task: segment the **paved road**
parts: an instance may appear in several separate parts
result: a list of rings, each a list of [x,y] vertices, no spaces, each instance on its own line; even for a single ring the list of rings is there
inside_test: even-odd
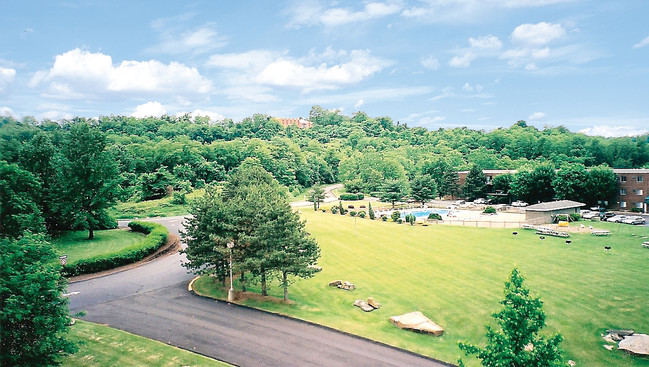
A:
[[[323,188],[324,190],[325,197],[323,200],[324,203],[329,203],[338,200],[338,198],[332,191],[335,189],[342,188],[344,184],[333,184],[335,185],[330,185]],[[292,208],[303,207],[309,207],[313,206],[313,203],[309,201],[300,201],[291,203]]]
[[[413,354],[321,327],[251,309],[199,297],[187,291],[187,284],[191,276],[180,265],[184,258],[177,253],[133,269],[100,278],[74,283],[69,286],[71,312],[86,311],[84,319],[108,325],[219,359],[240,366],[444,366],[444,364]],[[182,227],[182,217],[154,219],[168,227],[173,233]]]

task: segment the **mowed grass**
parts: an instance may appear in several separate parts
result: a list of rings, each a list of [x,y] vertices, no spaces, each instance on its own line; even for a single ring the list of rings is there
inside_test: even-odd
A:
[[[191,200],[204,195],[205,189],[198,189],[186,195],[187,204],[176,204],[172,203],[172,197],[170,196],[159,199],[137,202],[125,202],[119,203],[109,210],[110,215],[118,219],[126,219],[173,216],[184,215],[188,214],[190,207],[189,203]]]
[[[633,329],[639,332],[649,332],[649,250],[641,247],[648,228],[598,222],[597,227],[612,230],[611,237],[595,237],[589,234],[573,234],[569,246],[563,238],[548,237],[542,241],[533,231],[518,229],[516,237],[511,233],[515,230],[432,225],[427,227],[359,219],[302,209],[302,217],[307,220],[307,230],[316,238],[322,249],[320,264],[324,269],[312,279],[298,281],[289,288],[289,296],[294,303],[288,304],[247,300],[246,304],[308,320],[380,341],[453,363],[460,357],[471,366],[478,366],[477,360],[463,355],[457,346],[459,341],[482,345],[486,342],[484,324],[496,326],[491,314],[499,310],[505,282],[514,266],[521,270],[533,295],[541,297],[548,318],[544,334],[561,333],[566,340],[562,343],[566,358],[576,361],[578,366],[649,366],[649,360],[606,349],[600,334],[607,328]],[[389,316],[420,310],[446,330],[442,337],[434,337],[400,330],[389,323]],[[357,299],[366,299],[370,295],[384,306],[372,313],[365,313],[351,304]],[[329,282],[337,279],[351,281],[358,287],[352,293],[327,286]],[[216,286],[208,279],[202,279],[194,285],[200,290]],[[281,289],[274,284],[270,295],[281,297]],[[612,246],[610,251],[605,251],[604,246]],[[214,292],[223,298],[224,292]]]
[[[110,366],[231,366],[225,363],[212,359],[156,341],[98,324],[77,320],[74,326],[72,326],[69,335],[70,339],[78,343],[78,352],[63,359],[62,366],[68,367],[95,366],[99,367]]]
[[[143,240],[145,236],[142,234],[123,229],[115,229],[113,230],[103,230],[95,231],[95,236],[93,240],[88,240],[88,231],[77,231],[63,232],[60,236],[53,239],[52,242],[59,253],[68,255],[68,263],[100,255],[112,254]]]

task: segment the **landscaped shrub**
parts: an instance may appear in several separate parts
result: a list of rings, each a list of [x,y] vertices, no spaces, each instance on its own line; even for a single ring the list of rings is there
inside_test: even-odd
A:
[[[381,215],[381,220],[385,222],[387,221],[388,217],[385,215]]]
[[[488,214],[492,214],[496,213],[496,209],[495,208],[491,206],[486,206],[483,212],[483,213]]]
[[[571,221],[579,221],[581,218],[581,214],[577,213],[570,213],[570,217]]]
[[[364,194],[360,193],[343,193],[345,194],[340,194],[340,199],[349,201],[352,200],[361,200],[364,198]]]
[[[187,200],[186,201],[186,196],[185,192],[181,191],[174,191],[173,194],[171,201],[172,204],[181,205],[186,204]]]
[[[400,212],[396,211],[393,211],[391,217],[391,219],[394,221],[398,221],[396,220],[400,219]]]
[[[402,224],[403,222],[404,221],[400,218],[398,218],[397,222],[398,224]]]
[[[644,211],[642,210],[644,209],[635,207],[631,209],[631,212],[637,213],[641,213]]]
[[[442,220],[442,218],[440,214],[436,213],[430,213],[428,217],[429,220]]]
[[[371,203],[369,203],[369,207],[368,211],[369,217],[372,221],[373,220],[375,219],[375,213],[372,208]]]
[[[349,212],[350,216],[352,217],[356,216],[356,211],[353,210]]]
[[[336,206],[332,206],[331,209],[331,213],[333,214],[337,214],[338,212],[338,207]]]
[[[364,218],[366,217],[366,215],[365,211],[359,211],[358,214],[359,217]]]
[[[321,209],[323,213],[326,213],[326,209]]]
[[[116,253],[96,256],[91,258],[76,261],[63,266],[62,272],[64,276],[72,276],[93,273],[114,268],[141,260],[148,255],[156,251],[159,247],[167,242],[168,232],[167,228],[160,224],[155,223],[134,221],[129,223],[129,227],[134,231],[143,233],[148,235],[143,240]]]

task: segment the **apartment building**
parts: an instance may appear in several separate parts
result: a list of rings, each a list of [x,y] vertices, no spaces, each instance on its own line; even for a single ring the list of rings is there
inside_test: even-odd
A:
[[[612,209],[630,211],[634,208],[640,209],[645,213],[649,212],[649,169],[613,169],[613,172],[618,176],[619,188],[619,192],[618,196],[614,202],[609,204]]]

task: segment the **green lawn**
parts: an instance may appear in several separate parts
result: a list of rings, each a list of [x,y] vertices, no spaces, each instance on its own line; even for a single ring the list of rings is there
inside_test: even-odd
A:
[[[318,241],[322,249],[320,264],[324,269],[312,279],[298,281],[289,288],[289,296],[295,303],[291,305],[247,300],[246,304],[308,320],[381,341],[453,363],[462,355],[458,347],[459,340],[483,345],[486,323],[494,324],[491,314],[499,309],[505,281],[514,266],[520,268],[533,295],[542,297],[547,317],[546,333],[563,333],[566,359],[576,360],[578,366],[649,366],[649,360],[630,356],[622,352],[605,350],[600,334],[607,328],[625,328],[647,333],[649,329],[649,250],[642,248],[640,236],[649,234],[648,228],[598,222],[597,227],[612,230],[611,237],[594,237],[589,234],[573,234],[570,246],[564,239],[549,237],[542,241],[532,231],[520,229],[515,237],[510,229],[473,228],[439,225],[424,227],[357,219],[324,213],[302,209],[302,217],[307,220],[307,229]],[[419,310],[446,329],[444,336],[438,338],[399,330],[388,322],[389,316],[409,312]],[[357,299],[365,299],[372,296],[384,307],[371,313],[365,313],[351,304]],[[328,282],[336,279],[347,280],[356,284],[357,290],[350,292],[328,287]],[[194,285],[199,292],[214,285],[209,279],[202,279]],[[281,289],[274,285],[270,294],[281,298]],[[463,357],[467,365],[477,366],[477,360]],[[612,246],[610,251],[604,250],[604,246]]]
[[[189,204],[175,204],[171,203],[172,197],[165,197],[160,199],[137,202],[127,202],[119,203],[114,207],[109,210],[109,214],[113,217],[119,219],[146,218],[185,215],[189,213]],[[204,195],[205,189],[198,189],[186,195],[188,202],[193,199]]]
[[[95,231],[95,237],[92,241],[87,239],[88,235],[88,231],[72,231],[63,233],[52,241],[56,249],[59,253],[68,255],[68,263],[72,263],[80,259],[84,259],[99,255],[115,253],[123,249],[143,240],[145,236],[143,234],[121,229],[103,230]]]
[[[73,355],[64,358],[62,366],[67,367],[84,366],[177,366],[231,366],[228,364],[218,361],[156,341],[152,340],[102,325],[77,320],[70,332],[70,339],[79,343],[79,351]]]

